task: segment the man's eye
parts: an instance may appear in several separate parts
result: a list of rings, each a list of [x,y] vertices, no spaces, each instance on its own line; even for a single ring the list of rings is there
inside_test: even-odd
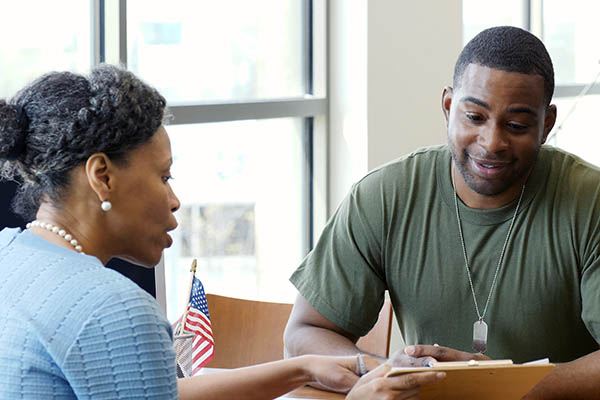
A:
[[[507,125],[511,130],[516,131],[523,131],[527,129],[529,127],[526,125],[522,124],[513,122],[509,122]]]
[[[483,118],[478,114],[470,113],[466,113],[465,115],[469,120],[478,122],[483,121]]]

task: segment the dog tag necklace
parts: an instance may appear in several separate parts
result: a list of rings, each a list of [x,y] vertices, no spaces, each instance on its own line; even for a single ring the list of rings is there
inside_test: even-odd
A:
[[[474,303],[478,318],[473,325],[473,346],[474,350],[480,353],[484,353],[487,348],[488,327],[484,319],[491,298],[494,290],[497,279],[502,263],[505,252],[511,233],[521,202],[525,189],[525,185],[523,185],[516,208],[509,227],[495,272],[494,276],[483,312],[484,313],[480,313],[472,280],[462,229],[458,206],[458,197],[454,177],[454,170],[452,170],[452,182],[455,194],[455,207],[459,233],[462,247],[466,270]]]

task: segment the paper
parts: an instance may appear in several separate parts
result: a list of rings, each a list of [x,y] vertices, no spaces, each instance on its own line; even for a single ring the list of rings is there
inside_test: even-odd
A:
[[[437,399],[442,398],[446,400],[519,400],[545,376],[551,371],[554,365],[542,359],[530,364],[513,364],[511,360],[495,360],[477,361],[473,360],[460,362],[438,362],[429,367],[407,368],[394,368],[385,376],[392,376],[414,372],[421,372],[444,371],[447,375],[443,380],[430,384],[422,385],[419,394],[420,400]]]

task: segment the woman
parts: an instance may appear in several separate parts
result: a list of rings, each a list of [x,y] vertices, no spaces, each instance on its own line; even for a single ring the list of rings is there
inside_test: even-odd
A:
[[[164,249],[173,243],[168,233],[178,225],[173,214],[181,206],[169,184],[172,159],[168,135],[162,123],[166,99],[128,72],[113,66],[103,65],[94,69],[88,77],[65,72],[47,74],[20,91],[9,103],[0,99],[0,171],[3,177],[24,181],[14,203],[15,210],[31,222],[26,230],[6,229],[0,232],[0,298],[0,398],[179,398],[272,398],[310,382],[338,391],[348,391],[357,381],[357,357],[306,356],[223,373],[177,380],[171,328],[155,301],[132,282],[104,266],[110,258],[117,256],[150,268],[157,264]],[[439,379],[433,372],[397,378],[383,378],[389,366],[383,365],[358,381],[348,398],[374,398],[391,393],[405,399],[415,394],[418,384]]]

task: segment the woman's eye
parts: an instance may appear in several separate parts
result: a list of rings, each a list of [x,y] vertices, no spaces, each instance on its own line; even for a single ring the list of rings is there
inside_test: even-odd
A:
[[[162,178],[164,183],[167,183],[168,181],[173,179],[173,177],[169,175],[170,176],[163,176]]]

